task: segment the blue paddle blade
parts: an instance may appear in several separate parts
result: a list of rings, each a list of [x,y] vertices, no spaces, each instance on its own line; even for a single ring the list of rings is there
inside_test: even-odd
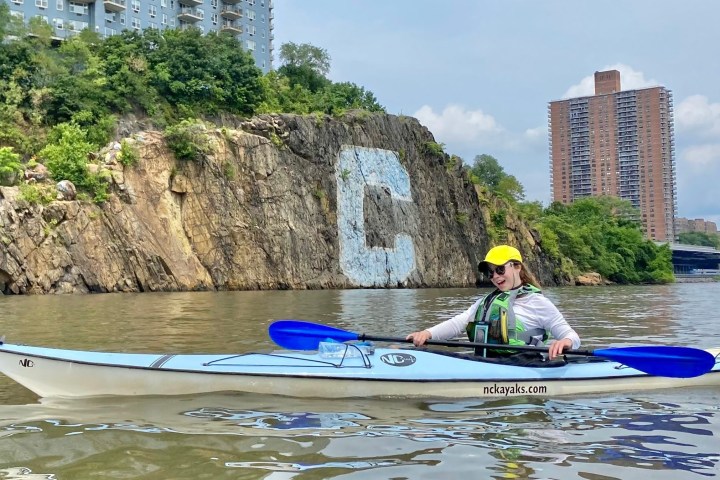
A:
[[[269,328],[269,336],[276,344],[286,349],[299,350],[317,350],[320,342],[329,339],[341,342],[359,339],[359,334],[324,325],[304,321],[286,320],[279,320],[272,323]]]
[[[699,376],[709,372],[714,366],[716,361],[714,356],[707,351],[695,348],[674,346],[636,346],[619,348],[597,349],[592,351],[593,355],[615,361],[651,375],[667,377],[688,378]]]

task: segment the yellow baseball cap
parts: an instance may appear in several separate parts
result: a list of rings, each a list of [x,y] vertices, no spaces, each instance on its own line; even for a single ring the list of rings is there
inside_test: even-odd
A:
[[[487,264],[503,265],[511,261],[523,262],[522,257],[518,249],[508,245],[500,245],[489,250],[485,257],[484,261],[480,262],[478,266],[479,269],[483,270],[487,269]]]

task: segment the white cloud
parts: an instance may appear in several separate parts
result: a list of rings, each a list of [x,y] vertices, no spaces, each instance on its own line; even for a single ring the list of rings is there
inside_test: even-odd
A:
[[[540,141],[544,144],[547,144],[548,138],[548,129],[547,125],[546,125],[528,129],[524,133],[524,138],[531,142],[535,143]]]
[[[709,99],[703,95],[693,95],[688,97],[678,104],[675,109],[675,121],[679,130],[692,131],[705,135],[720,135],[720,103],[710,103]]]
[[[720,166],[720,144],[707,144],[703,145],[697,145],[686,148],[682,153],[681,157],[684,162],[686,162],[694,168],[703,169],[710,166]]]
[[[525,130],[523,133],[510,132],[500,125],[493,116],[480,110],[469,110],[459,105],[450,105],[446,107],[439,113],[435,112],[432,107],[425,105],[412,115],[430,130],[438,141],[447,144],[449,153],[458,153],[470,148],[477,152],[486,153],[490,150],[497,152],[508,151],[515,151],[542,150],[547,144],[547,125]]]
[[[635,71],[632,67],[622,64],[617,64],[606,66],[598,71],[617,70],[620,72],[621,86],[621,90],[630,90],[646,88],[660,85],[659,82],[653,79],[647,80],[642,72]],[[594,95],[594,74],[583,78],[579,83],[570,87],[562,97],[564,99]]]
[[[469,110],[459,105],[449,105],[438,114],[430,106],[425,105],[413,115],[431,131],[438,142],[444,143],[446,152],[458,155],[470,164],[476,155],[487,154],[495,156],[508,174],[515,175],[525,188],[526,199],[546,202],[549,198],[548,188],[549,182],[547,170],[548,161],[547,146],[547,125],[543,125],[520,132],[510,132],[500,125],[493,116],[480,110]]]
[[[481,110],[468,110],[458,105],[449,105],[440,113],[436,113],[429,105],[423,105],[414,115],[421,123],[428,127],[435,137],[444,142],[456,142],[469,143],[489,139],[492,135],[504,134],[504,129],[498,124],[493,116],[485,113]]]

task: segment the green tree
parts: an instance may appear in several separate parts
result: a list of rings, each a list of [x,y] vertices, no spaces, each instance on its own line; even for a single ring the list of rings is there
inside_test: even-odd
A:
[[[720,235],[716,234],[710,234],[703,232],[683,232],[678,235],[678,239],[680,243],[694,245],[713,247],[720,250]]]
[[[99,46],[99,54],[103,59],[104,69],[107,79],[105,99],[112,110],[122,114],[130,112],[139,112],[154,116],[160,113],[167,102],[159,95],[155,86],[151,85],[150,66],[147,55],[153,47],[146,37],[140,32],[125,30],[120,34],[106,38]]]
[[[98,175],[90,172],[87,165],[89,155],[94,149],[93,145],[87,140],[85,131],[76,124],[68,123],[62,123],[53,128],[49,137],[50,143],[40,151],[39,156],[44,159],[53,179],[58,180],[70,180],[76,187],[91,193],[97,203],[107,200],[107,183]]]
[[[26,30],[26,28],[23,22],[22,18],[11,15],[9,6],[6,2],[0,3],[0,45],[9,36],[22,36]]]
[[[263,91],[260,81],[261,72],[255,65],[252,56],[243,50],[239,41],[230,35],[213,33],[203,36],[198,29],[183,30],[149,31],[143,35],[156,37],[149,43],[153,46],[146,54],[152,71],[152,83],[157,89],[159,94],[165,97],[170,105],[177,105],[180,110],[180,116],[191,116],[204,113],[213,114],[223,111],[233,113],[251,115],[263,100]]]
[[[513,201],[517,202],[524,200],[524,189],[521,183],[512,175],[507,174],[499,163],[497,159],[490,155],[483,154],[475,157],[473,165],[470,170],[470,177],[473,183],[483,185],[496,194]]]
[[[19,174],[23,172],[23,167],[20,161],[20,157],[18,154],[14,153],[12,147],[0,147],[0,184],[11,184],[15,182]]]
[[[374,112],[381,112],[385,110],[377,101],[375,97],[372,93],[353,83],[347,82],[335,83],[326,86],[318,95],[314,96],[313,111],[318,111],[330,114],[350,109],[362,109]]]
[[[296,44],[292,42],[281,44],[279,57],[283,66],[300,67],[307,67],[311,70],[324,77],[330,72],[330,57],[328,53],[325,49],[308,44]]]
[[[48,118],[54,124],[72,122],[87,131],[87,139],[96,147],[106,144],[109,140],[114,121],[106,99],[106,87],[108,83],[102,59],[93,51],[97,50],[92,43],[94,37],[89,34],[66,39],[57,50],[57,72],[50,88],[50,96],[48,110]]]
[[[300,86],[308,90],[313,93],[317,93],[333,83],[327,78],[330,67],[330,58],[326,50],[309,44],[297,44],[290,42],[281,45],[280,54],[281,67],[278,69],[278,73],[288,79],[291,86]]]
[[[483,154],[475,157],[471,172],[475,178],[475,183],[488,186],[491,190],[498,186],[501,180],[506,174],[503,168],[499,163],[497,159],[490,155]]]
[[[9,6],[3,2],[0,6],[0,43],[4,40],[7,32],[11,17],[9,11],[10,13]]]
[[[258,107],[258,113],[275,113],[284,112],[302,114],[306,114],[311,112],[314,104],[314,96],[310,90],[299,85],[291,85],[290,80],[285,76],[276,71],[272,71],[261,78],[261,84],[264,91],[265,91],[264,100]]]
[[[280,58],[283,63],[279,69],[264,76],[261,81],[264,98],[256,111],[264,113],[289,112],[301,114],[315,113],[338,114],[350,109],[361,109],[374,112],[383,112],[384,108],[378,102],[374,94],[363,87],[350,82],[342,82],[334,83],[325,77],[330,68],[329,57],[325,50],[308,44],[298,45],[291,43],[282,45]]]
[[[33,16],[28,22],[28,31],[34,39],[35,41],[47,46],[49,46],[51,42],[53,33],[53,29],[46,20],[38,16]]]
[[[556,202],[546,208],[537,224],[541,236],[543,248],[548,244],[553,255],[561,254],[568,257],[576,267],[576,273],[592,271],[600,273],[604,277],[618,283],[665,283],[673,280],[671,257],[668,248],[664,249],[643,238],[640,224],[634,219],[639,217],[639,212],[628,203],[614,197],[602,196],[582,198],[566,206]]]

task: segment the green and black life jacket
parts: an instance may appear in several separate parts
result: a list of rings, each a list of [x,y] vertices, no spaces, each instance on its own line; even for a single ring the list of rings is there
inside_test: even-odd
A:
[[[477,310],[474,321],[468,323],[466,330],[471,342],[496,344],[501,345],[541,345],[548,337],[548,333],[543,329],[539,328],[528,330],[514,314],[513,305],[515,297],[529,295],[540,294],[542,291],[528,283],[518,288],[507,292],[496,290],[487,295]],[[518,351],[498,349],[491,349],[491,355],[516,353]],[[475,352],[477,355],[488,356],[485,348],[477,348]]]

